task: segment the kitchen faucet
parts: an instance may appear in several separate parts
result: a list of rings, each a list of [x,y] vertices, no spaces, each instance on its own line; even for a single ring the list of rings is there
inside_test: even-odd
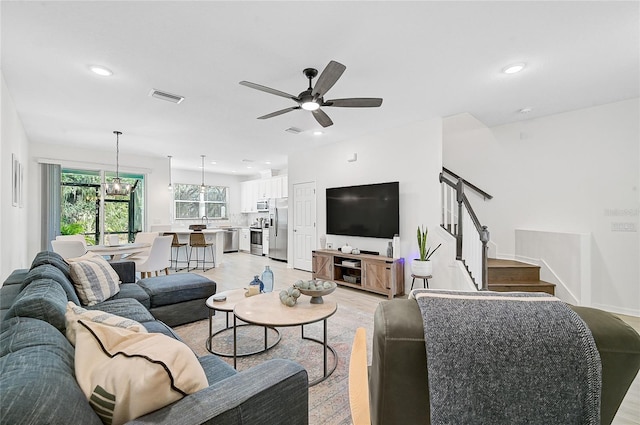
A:
[[[201,219],[201,223],[206,223],[207,225],[209,224],[209,220],[208,216],[204,215]]]

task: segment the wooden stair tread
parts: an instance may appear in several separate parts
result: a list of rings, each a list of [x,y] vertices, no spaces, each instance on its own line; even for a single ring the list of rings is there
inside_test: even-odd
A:
[[[488,259],[488,289],[493,291],[508,292],[516,291],[523,292],[545,292],[554,295],[556,285],[551,283],[540,280],[540,266],[514,260],[494,259]]]
[[[535,285],[546,286],[556,286],[555,284],[543,281],[518,281],[516,282],[503,282],[489,283],[489,287],[494,286],[531,286]]]
[[[539,268],[539,266],[531,264],[521,262],[513,260],[493,259],[489,258],[487,263],[489,268]]]

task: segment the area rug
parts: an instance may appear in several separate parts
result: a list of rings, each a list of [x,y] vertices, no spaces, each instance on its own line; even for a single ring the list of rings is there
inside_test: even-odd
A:
[[[351,424],[348,396],[348,366],[350,353],[356,328],[363,327],[367,330],[369,365],[371,357],[371,344],[373,328],[373,314],[352,309],[341,309],[338,305],[338,311],[328,319],[328,343],[336,350],[338,357],[337,368],[329,378],[309,389],[309,424],[314,425],[346,425]],[[269,359],[282,358],[293,360],[301,364],[308,371],[310,381],[323,375],[323,345],[301,339],[300,326],[287,328],[278,328],[282,339],[276,346],[264,353],[238,358],[237,367],[240,372]],[[208,319],[173,328],[177,333],[199,356],[208,354],[205,345],[209,330]],[[264,331],[260,328],[246,326],[238,330],[238,350],[257,350],[263,345]],[[228,330],[214,337],[213,349],[223,352],[232,352],[232,331]],[[305,336],[310,336],[322,341],[323,326],[321,322],[305,326]],[[225,314],[217,313],[213,320],[214,332],[225,327]],[[233,358],[221,357],[221,358],[233,366]],[[269,331],[269,342],[275,337],[274,332]],[[331,366],[332,353],[328,352],[328,359]]]

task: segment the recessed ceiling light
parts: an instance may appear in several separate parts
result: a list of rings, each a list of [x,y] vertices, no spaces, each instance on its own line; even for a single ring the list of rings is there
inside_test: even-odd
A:
[[[93,65],[89,67],[90,70],[96,74],[102,76],[109,76],[114,75],[112,71],[105,67],[96,65]]]
[[[526,114],[531,112],[532,110],[532,108],[526,107],[521,109],[520,110],[519,108],[518,113],[522,114]]]
[[[245,167],[248,169],[252,169],[254,167],[250,166]]]
[[[316,131],[315,132],[314,130],[313,135],[318,136],[323,134],[323,132],[318,130]]]
[[[216,165],[218,163],[215,161],[211,161],[212,166],[213,165]]]
[[[271,163],[271,161],[265,161],[266,166],[267,165],[270,165]]]
[[[502,69],[503,73],[508,74],[512,74],[517,73],[521,71],[525,68],[526,64],[524,63],[517,63],[509,65],[506,67]]]

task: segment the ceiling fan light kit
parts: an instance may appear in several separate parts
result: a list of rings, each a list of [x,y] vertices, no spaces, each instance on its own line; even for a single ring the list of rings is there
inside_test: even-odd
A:
[[[318,123],[323,127],[334,125],[329,116],[319,108],[324,107],[377,107],[381,106],[383,99],[379,98],[349,98],[329,100],[325,101],[324,96],[333,86],[342,75],[346,69],[344,65],[334,61],[330,61],[318,78],[314,87],[311,81],[318,75],[318,71],[313,68],[307,68],[303,70],[303,74],[308,78],[309,82],[308,88],[297,96],[264,86],[246,81],[241,81],[240,84],[250,88],[290,99],[298,103],[299,106],[289,107],[257,118],[259,119],[266,119],[281,115],[294,110],[303,109],[311,112]]]

